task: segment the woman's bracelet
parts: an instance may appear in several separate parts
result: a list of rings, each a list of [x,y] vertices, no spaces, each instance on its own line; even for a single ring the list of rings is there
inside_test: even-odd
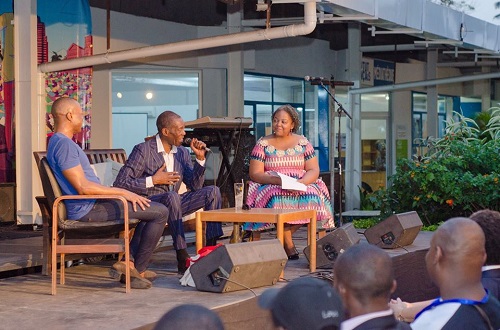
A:
[[[404,304],[404,307],[401,309],[396,317],[398,321],[407,322],[405,323],[410,323],[414,320],[412,319],[408,319],[403,316],[403,310],[404,312],[407,308],[407,306],[408,305]]]

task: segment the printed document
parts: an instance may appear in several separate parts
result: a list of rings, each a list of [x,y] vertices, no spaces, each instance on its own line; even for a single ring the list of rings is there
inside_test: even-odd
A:
[[[307,186],[302,183],[296,181],[298,180],[294,178],[278,172],[272,171],[270,171],[269,174],[280,177],[282,182],[282,188],[284,189],[302,191],[307,191]]]

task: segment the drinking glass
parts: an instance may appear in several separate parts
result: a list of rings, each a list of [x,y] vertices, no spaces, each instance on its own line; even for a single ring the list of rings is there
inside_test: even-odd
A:
[[[241,210],[243,205],[243,197],[244,187],[244,183],[240,182],[242,183],[234,183],[234,187],[235,205],[235,209],[237,210]]]

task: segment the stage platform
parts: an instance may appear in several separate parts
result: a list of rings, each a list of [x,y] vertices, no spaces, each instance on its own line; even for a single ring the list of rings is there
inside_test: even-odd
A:
[[[202,292],[190,287],[184,287],[179,284],[179,277],[176,273],[175,251],[163,248],[155,253],[150,268],[159,274],[159,278],[154,281],[153,288],[146,290],[134,290],[129,294],[125,294],[123,285],[108,276],[108,270],[114,260],[106,260],[90,265],[80,265],[67,268],[66,285],[58,285],[57,296],[50,296],[50,277],[35,273],[0,279],[0,328],[7,329],[86,329],[90,328],[111,329],[151,329],[156,321],[167,311],[180,304],[189,303],[197,303],[214,310],[221,316],[227,329],[272,329],[270,315],[257,307],[255,295],[249,290],[221,293]],[[405,276],[423,273],[425,269],[410,269],[414,267],[421,267],[421,259],[428,247],[431,233],[421,232],[413,244],[402,249],[387,250],[389,254],[396,258],[395,263]],[[285,269],[285,279],[289,280],[302,276],[317,276],[328,279],[331,277],[331,269],[319,269],[315,274],[309,274],[306,257],[301,253],[300,260],[288,262]],[[39,251],[42,238],[34,237],[0,241],[0,251],[4,251],[2,244],[22,246],[23,254],[30,249]],[[305,227],[298,231],[294,240],[300,253],[307,243],[307,231]],[[420,292],[429,292],[424,277],[408,282]],[[275,238],[275,231],[262,234],[263,239]],[[406,262],[403,255],[414,256],[418,262]],[[269,287],[253,288],[257,296]],[[5,262],[10,263],[0,254],[0,270]],[[194,255],[194,244],[188,248],[189,253]],[[274,287],[282,287],[286,281],[277,283]],[[367,244],[363,238],[360,244]],[[227,238],[223,243],[228,243]]]

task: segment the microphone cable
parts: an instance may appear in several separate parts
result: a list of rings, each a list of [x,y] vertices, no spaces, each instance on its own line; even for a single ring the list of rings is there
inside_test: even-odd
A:
[[[237,138],[235,151],[233,157],[233,162],[228,170],[228,172],[223,181],[221,184],[221,187],[225,185],[233,169],[233,164],[238,154],[240,144],[242,129],[243,121],[243,117],[239,117],[238,119],[240,120],[239,127],[236,132],[238,133],[238,138]],[[224,147],[222,146],[221,146],[222,148]],[[221,163],[222,165],[222,160]]]
[[[223,279],[227,281],[240,286],[248,290],[256,297],[257,297],[257,295],[255,291],[251,288],[245,285],[233,280],[229,279],[229,275],[226,270],[221,267],[223,266],[219,266],[219,271],[224,275],[221,275],[217,273],[214,274],[214,278],[217,279]]]

